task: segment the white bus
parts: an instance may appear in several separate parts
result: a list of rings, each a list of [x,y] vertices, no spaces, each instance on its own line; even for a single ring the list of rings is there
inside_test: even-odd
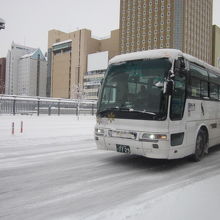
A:
[[[110,60],[108,69],[102,84],[99,95],[97,114],[97,121],[95,129],[95,138],[98,149],[141,155],[149,158],[168,159],[182,158],[191,155],[195,161],[201,160],[209,148],[220,143],[220,71],[217,69],[200,60],[175,49],[161,49],[138,52],[116,56]]]

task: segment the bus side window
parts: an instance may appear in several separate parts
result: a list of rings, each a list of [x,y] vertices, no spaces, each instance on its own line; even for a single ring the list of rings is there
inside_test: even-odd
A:
[[[202,81],[200,82],[201,90],[201,97],[208,97],[208,82],[206,81]]]
[[[217,93],[219,93],[219,89],[218,85],[214,84],[215,83],[210,83],[210,98],[216,100],[220,99],[219,98],[219,94]]]
[[[209,73],[210,91],[210,98],[214,100],[220,100],[220,85],[219,87],[220,82],[220,78],[214,71],[210,70]]]
[[[201,98],[200,97],[200,80],[196,78],[192,77],[191,78],[190,82],[191,86],[191,91],[190,95],[193,97]]]
[[[209,96],[208,76],[208,72],[203,68],[194,64],[190,64],[190,72],[189,70],[190,76],[190,96],[196,98],[208,98]]]

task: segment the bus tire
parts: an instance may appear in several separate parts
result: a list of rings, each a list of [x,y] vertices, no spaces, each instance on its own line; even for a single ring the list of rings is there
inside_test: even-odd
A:
[[[207,143],[206,132],[205,132],[202,130],[200,130],[198,134],[196,139],[195,150],[194,154],[192,156],[192,160],[195,162],[197,162],[201,160],[204,156]]]

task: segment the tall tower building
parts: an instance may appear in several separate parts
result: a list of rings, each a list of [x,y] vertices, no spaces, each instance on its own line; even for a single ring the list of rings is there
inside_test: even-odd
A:
[[[120,53],[128,53],[137,51],[161,48],[174,48],[179,49],[211,64],[212,60],[212,12],[213,0],[121,0],[120,17]]]

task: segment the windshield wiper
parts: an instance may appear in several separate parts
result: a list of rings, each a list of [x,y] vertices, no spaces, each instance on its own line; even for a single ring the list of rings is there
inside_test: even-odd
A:
[[[153,112],[149,112],[144,110],[144,111],[139,110],[129,109],[129,113],[130,112],[140,113],[152,115],[156,115],[157,114]]]
[[[156,113],[152,112],[137,110],[132,109],[132,108],[121,107],[115,106],[117,107],[108,108],[104,110],[99,112],[99,113],[103,113],[114,110],[119,111],[123,111],[137,113],[141,113],[143,114],[154,115],[155,117]]]
[[[110,111],[119,110],[119,107],[116,106],[116,107],[107,108],[103,110],[98,112],[99,113],[104,113]]]

